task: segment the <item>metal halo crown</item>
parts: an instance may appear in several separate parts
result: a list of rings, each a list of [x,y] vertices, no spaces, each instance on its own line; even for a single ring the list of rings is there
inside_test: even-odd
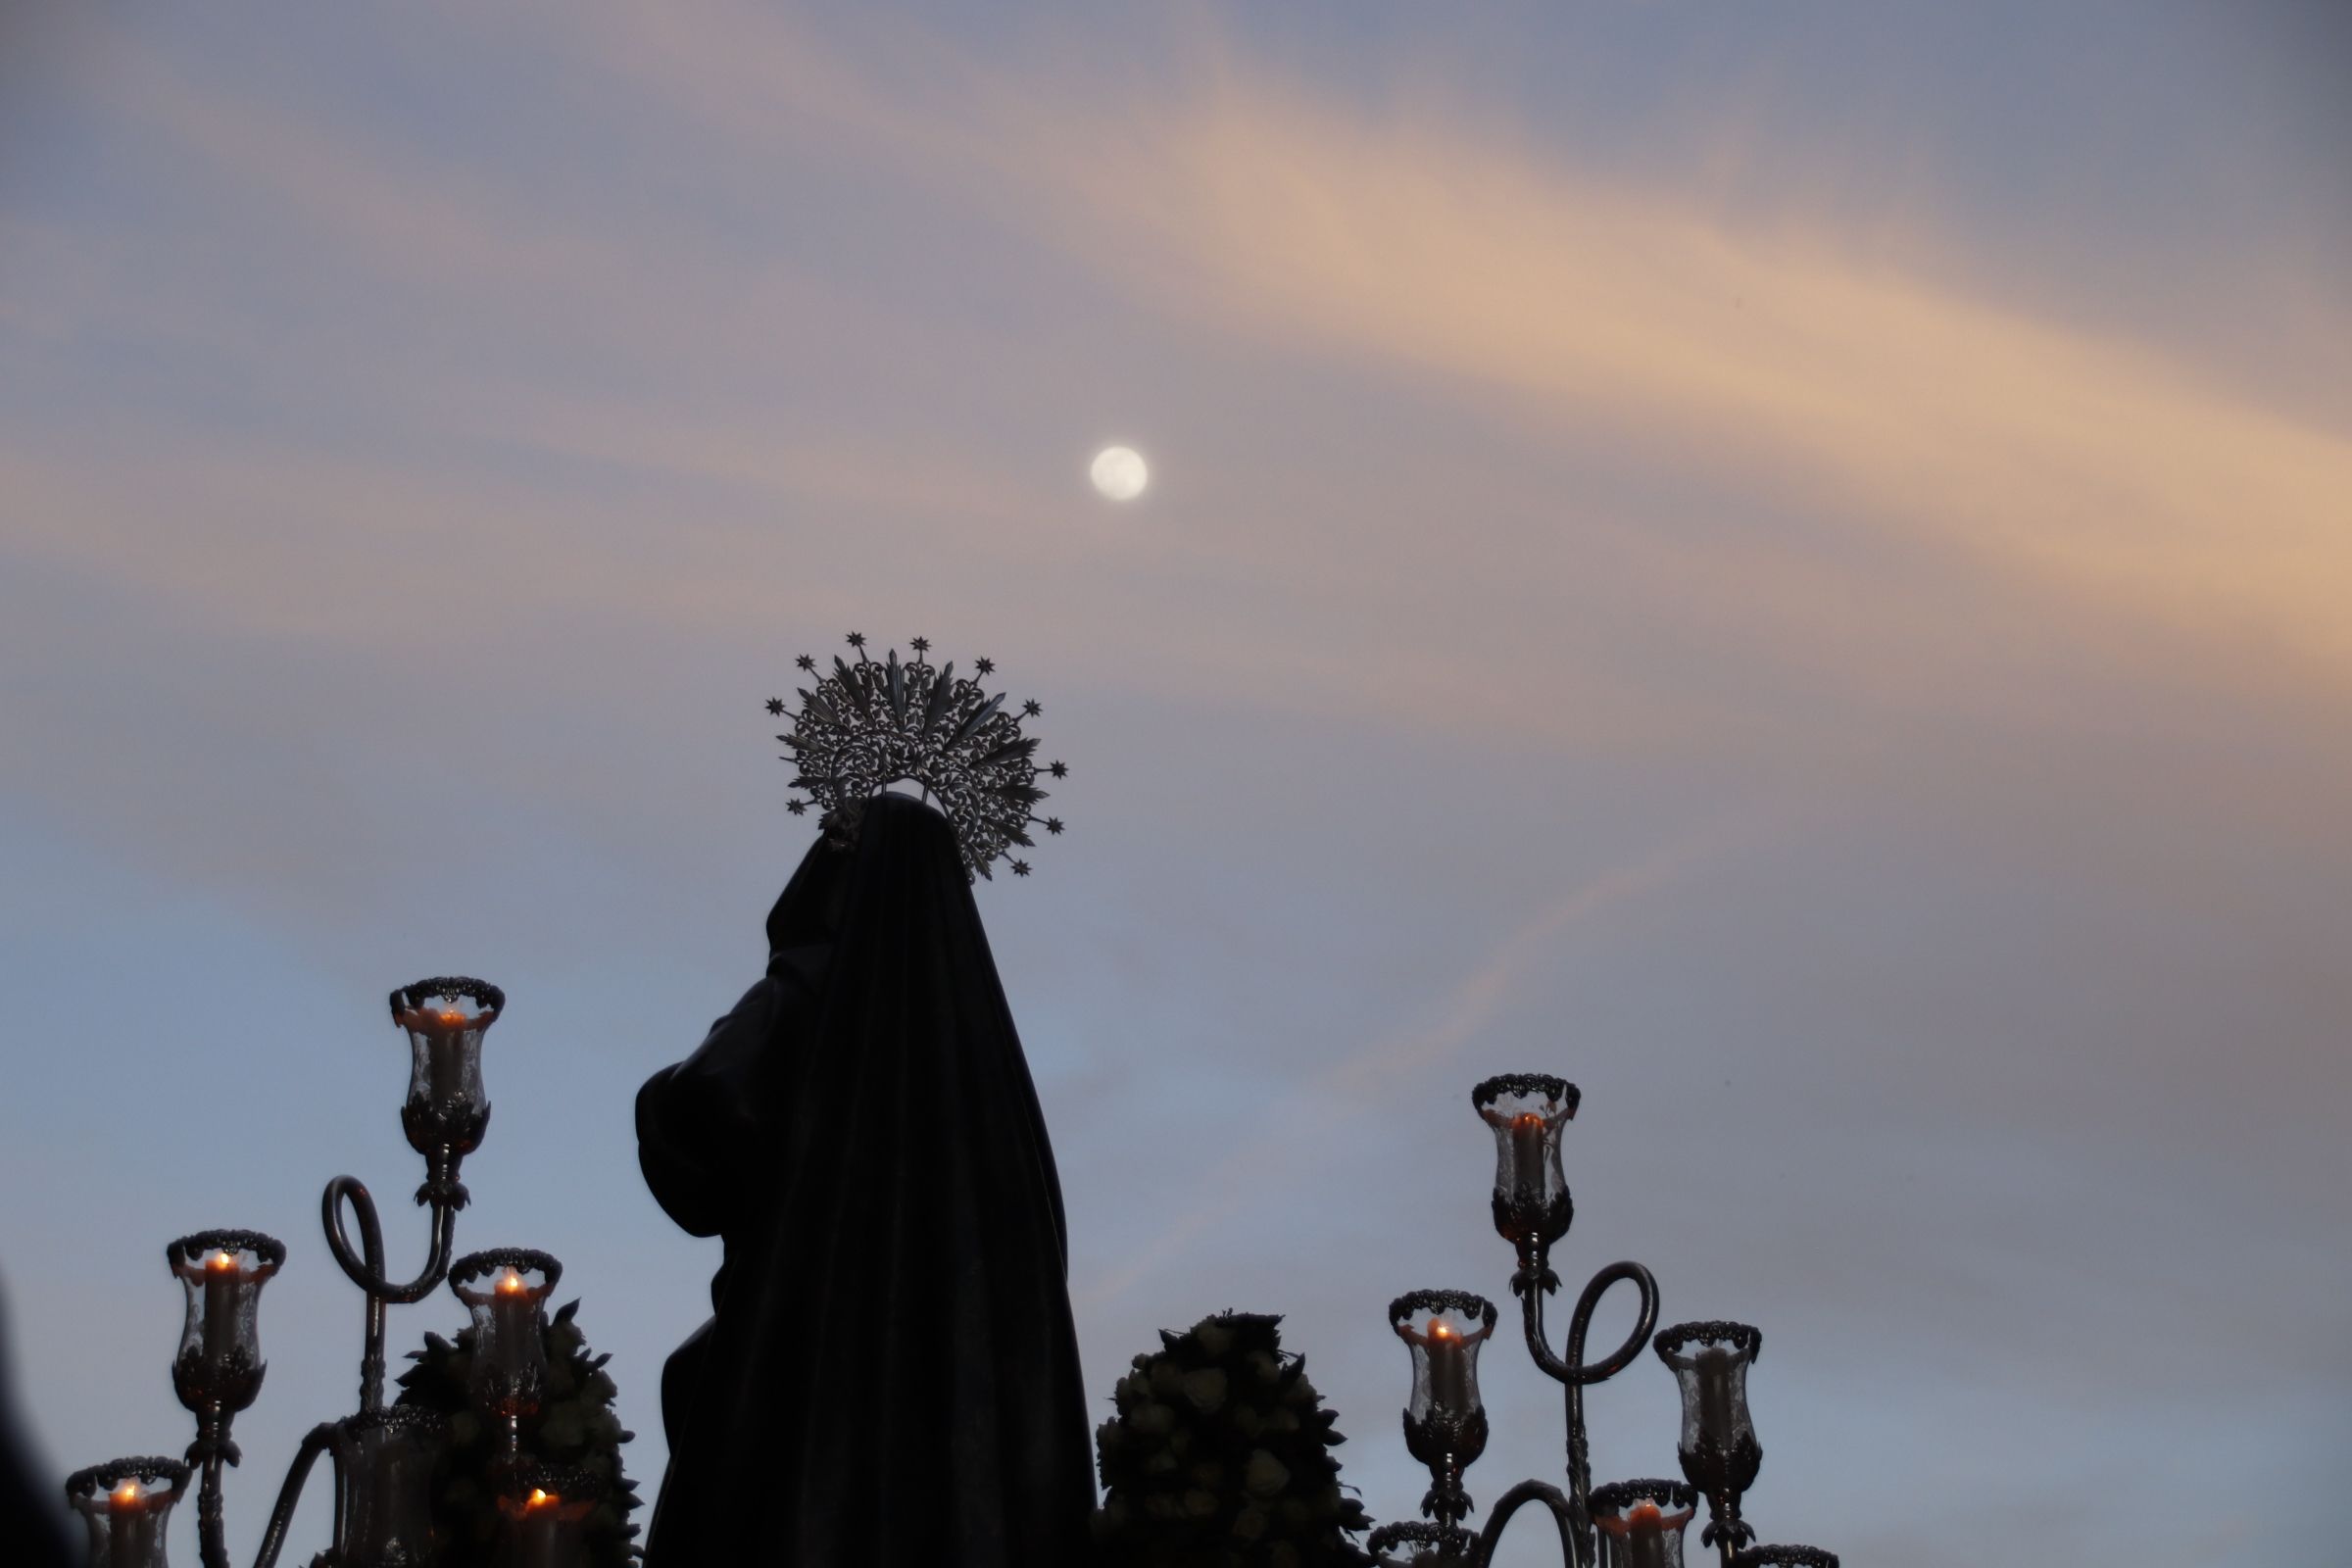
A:
[[[930,665],[928,638],[911,638],[911,659],[902,663],[894,647],[881,662],[869,659],[862,634],[851,631],[845,641],[858,653],[855,664],[835,656],[832,671],[797,693],[801,701],[789,732],[777,736],[797,769],[792,785],[811,798],[788,800],[788,810],[802,815],[813,800],[828,820],[845,821],[895,781],[912,781],[949,816],[968,877],[991,877],[991,861],[1004,857],[1016,876],[1029,875],[1028,861],[1008,855],[1011,847],[1031,848],[1030,823],[1057,836],[1064,828],[1059,817],[1033,815],[1033,808],[1049,797],[1035,783],[1041,770],[1059,780],[1068,770],[1058,760],[1041,768],[1033,761],[1038,740],[1021,734],[1022,721],[1043,711],[1035,700],[1008,709],[1005,694],[988,695],[974,679],[956,676],[954,664]],[[796,662],[803,672],[817,673],[815,658],[803,654]],[[994,662],[980,658],[973,667],[982,678],[994,673]],[[768,700],[769,715],[786,714],[783,699]]]

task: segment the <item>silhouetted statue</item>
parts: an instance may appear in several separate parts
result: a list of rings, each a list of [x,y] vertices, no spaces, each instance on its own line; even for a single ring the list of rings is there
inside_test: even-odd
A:
[[[769,969],[690,1057],[649,1079],[636,1101],[641,1165],[657,1200],[689,1233],[723,1237],[726,1259],[712,1283],[714,1313],[667,1361],[662,1395],[671,1456],[647,1541],[647,1568],[781,1565],[810,1568],[1052,1568],[1083,1562],[1094,1496],[1090,1444],[1067,1291],[1063,1209],[1047,1133],[949,819],[906,796],[882,795],[830,820],[768,916]]]

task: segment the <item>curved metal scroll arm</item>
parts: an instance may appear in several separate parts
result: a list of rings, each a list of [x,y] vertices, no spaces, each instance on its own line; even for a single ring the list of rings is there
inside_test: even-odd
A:
[[[1540,1368],[1565,1387],[1568,1492],[1566,1525],[1577,1547],[1570,1561],[1584,1566],[1597,1562],[1598,1544],[1590,1523],[1589,1500],[1591,1486],[1589,1440],[1584,1411],[1584,1388],[1609,1379],[1630,1365],[1647,1345],[1656,1323],[1659,1301],[1656,1281],[1644,1265],[1629,1260],[1611,1264],[1594,1275],[1580,1296],[1572,1315],[1564,1358],[1550,1352],[1544,1326],[1541,1289],[1521,1292],[1527,1346]],[[1637,1323],[1625,1342],[1612,1353],[1590,1364],[1584,1360],[1586,1339],[1594,1310],[1608,1291],[1621,1281],[1633,1281],[1641,1298]]]
[[[1552,1515],[1559,1534],[1563,1564],[1573,1568],[1581,1562],[1573,1504],[1555,1486],[1530,1479],[1511,1488],[1494,1503],[1485,1528],[1473,1539],[1464,1531],[1448,1532],[1450,1544],[1440,1545],[1441,1559],[1469,1568],[1487,1568],[1512,1515],[1530,1501],[1541,1501]],[[1385,1554],[1375,1544],[1369,1555],[1378,1568],[1411,1568],[1410,1562]],[[1402,1537],[1401,1527],[1391,1527],[1387,1533]],[[1428,1541],[1426,1532],[1412,1539]]]
[[[381,1408],[384,1371],[385,1307],[389,1304],[407,1304],[418,1300],[442,1282],[449,1267],[454,1240],[455,1204],[441,1196],[431,1197],[432,1228],[425,1272],[406,1285],[395,1285],[386,1278],[381,1225],[367,1186],[352,1176],[338,1176],[327,1184],[322,1199],[321,1219],[329,1250],[346,1276],[363,1291],[367,1299],[367,1336],[362,1367],[361,1407],[365,1410]],[[362,1247],[356,1253],[343,1227],[342,1206],[347,1201],[359,1219]]]
[[[1609,1379],[1629,1365],[1646,1346],[1658,1313],[1658,1291],[1653,1275],[1639,1262],[1619,1261],[1596,1273],[1580,1296],[1572,1316],[1565,1360],[1550,1351],[1543,1320],[1542,1291],[1532,1290],[1521,1293],[1527,1348],[1543,1372],[1574,1390]],[[1617,1283],[1629,1279],[1637,1285],[1641,1299],[1640,1317],[1632,1333],[1616,1351],[1601,1360],[1588,1364],[1583,1361],[1583,1351],[1590,1321],[1602,1297]]]
[[[339,1429],[339,1423],[327,1422],[314,1428],[303,1440],[293,1460],[270,1517],[255,1561],[255,1568],[273,1568],[282,1546],[309,1471],[319,1453],[330,1446]]]
[[[1486,1568],[1513,1512],[1529,1501],[1542,1501],[1552,1514],[1558,1531],[1564,1563],[1573,1565],[1579,1562],[1576,1524],[1570,1500],[1549,1484],[1530,1480],[1513,1487],[1498,1499],[1467,1559],[1467,1568]]]

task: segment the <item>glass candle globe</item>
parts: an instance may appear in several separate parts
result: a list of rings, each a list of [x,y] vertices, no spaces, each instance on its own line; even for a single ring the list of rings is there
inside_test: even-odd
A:
[[[1746,1401],[1745,1373],[1760,1351],[1761,1332],[1750,1325],[1720,1321],[1684,1323],[1659,1331],[1652,1343],[1657,1355],[1675,1372],[1682,1393],[1683,1418],[1679,1456],[1687,1479],[1723,1508],[1736,1510],[1737,1497],[1753,1483],[1762,1459]]]
[[[471,1313],[471,1364],[469,1391],[483,1413],[511,1420],[538,1408],[547,1367],[542,1331],[543,1303],[562,1276],[562,1264],[544,1252],[518,1249],[502,1249],[468,1254],[453,1262],[448,1278],[450,1288]]]
[[[185,1407],[200,1413],[229,1413],[247,1408],[256,1396],[266,1370],[258,1342],[258,1304],[263,1285],[282,1266],[286,1252],[281,1243],[258,1232],[219,1229],[180,1237],[167,1247],[167,1263],[185,1291],[184,1326],[172,1370],[174,1389]]]
[[[483,1036],[504,1010],[504,992],[485,982],[464,977],[438,977],[410,984],[390,994],[393,1020],[408,1033],[412,1052],[412,1075],[402,1110],[402,1126],[412,1146],[428,1159],[428,1180],[423,1194],[462,1205],[464,1189],[455,1178],[460,1161],[479,1147],[491,1111],[480,1071]]]
[[[189,1466],[164,1457],[122,1458],[75,1472],[65,1484],[69,1504],[82,1519],[88,1531],[90,1568],[168,1568],[166,1542],[170,1513],[183,1493],[190,1474]]]
[[[1458,1291],[1417,1291],[1397,1298],[1388,1307],[1392,1329],[1409,1349],[1412,1369],[1409,1401],[1402,1415],[1408,1450],[1432,1471],[1433,1487],[1423,1503],[1424,1513],[1451,1520],[1468,1511],[1470,1502],[1460,1484],[1463,1471],[1484,1452],[1489,1427],[1477,1384],[1477,1355],[1496,1323],[1495,1307],[1485,1298]]]
[[[1573,1205],[1560,1164],[1560,1139],[1565,1123],[1574,1117],[1582,1097],[1577,1087],[1549,1074],[1512,1074],[1487,1079],[1472,1090],[1472,1106],[1495,1134],[1496,1169],[1492,1200],[1493,1218],[1498,1233],[1530,1257],[1564,1236],[1572,1220]]]
[[[434,1561],[437,1550],[432,1513],[434,1471],[447,1434],[442,1414],[420,1406],[399,1405],[359,1412],[339,1422],[331,1449],[335,1465],[338,1526],[334,1561],[338,1568],[407,1568]]]

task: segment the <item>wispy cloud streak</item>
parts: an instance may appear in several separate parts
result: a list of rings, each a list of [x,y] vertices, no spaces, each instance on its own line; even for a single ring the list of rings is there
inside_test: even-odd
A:
[[[1107,1304],[1177,1260],[1193,1246],[1316,1154],[1298,1130],[1305,1126],[1326,1146],[1361,1117],[1381,1109],[1396,1092],[1446,1063],[1494,1024],[1571,932],[1624,906],[1670,889],[1701,866],[1756,837],[1757,827],[1712,823],[1674,839],[1653,853],[1585,879],[1520,924],[1441,1000],[1429,1020],[1368,1047],[1300,1081],[1266,1117],[1268,1130],[1227,1154],[1198,1181],[1205,1198],[1076,1291],[1072,1299],[1084,1311]]]

